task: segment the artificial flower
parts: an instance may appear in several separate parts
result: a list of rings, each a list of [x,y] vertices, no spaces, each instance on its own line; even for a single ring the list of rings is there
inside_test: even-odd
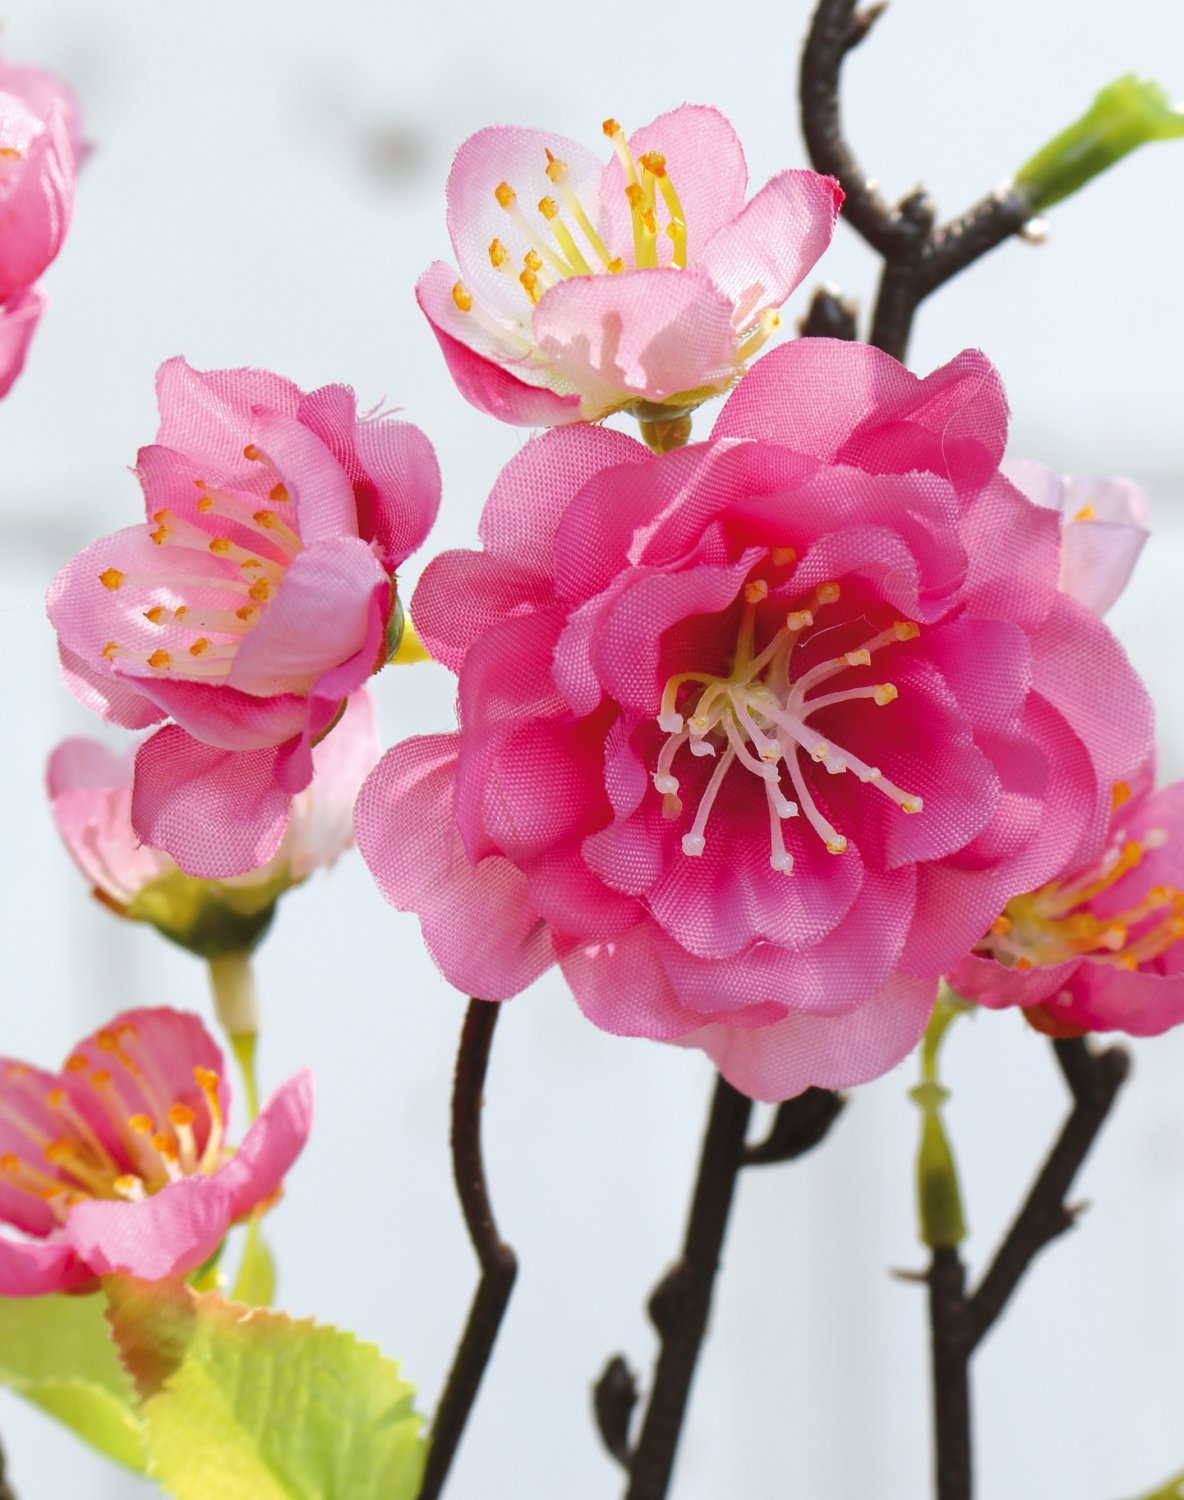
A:
[[[274,1093],[235,1151],[226,1142],[230,1097],[220,1051],[196,1017],[164,1008],[126,1012],[77,1045],[56,1075],[19,1061],[0,1060],[0,1218],[27,1238],[0,1238],[0,1296],[22,1296],[90,1289],[101,1277],[120,1271],[149,1281],[190,1273],[218,1249],[230,1225],[266,1210],[308,1137],[312,1116],[312,1081],[308,1071],[293,1076]]]
[[[33,284],[56,256],[68,231],[73,209],[78,155],[82,145],[76,101],[66,85],[41,70],[20,67],[0,61],[0,306]]]
[[[178,358],[163,364],[156,381],[162,421],[156,445],[139,450],[137,472],[146,500],[147,522],[103,538],[72,559],[51,584],[46,605],[59,636],[65,680],[82,702],[112,722],[139,729],[171,717],[137,752],[131,813],[134,830],[145,843],[168,852],[187,874],[217,879],[257,868],[273,858],[287,825],[291,801],[312,779],[312,747],[335,728],[345,703],[388,658],[401,618],[393,573],[426,536],[439,504],[439,474],[431,444],[414,425],[357,415],[352,390],[330,385],[306,395],[284,378],[257,370],[198,372]]]
[[[458,153],[447,184],[448,227],[460,273],[438,261],[422,276],[416,292],[462,394],[480,410],[521,425],[557,425],[628,409],[647,422],[668,423],[731,386],[779,322],[777,310],[829,244],[842,195],[834,180],[808,171],[781,171],[746,204],[747,170],[743,151],[729,122],[716,109],[688,105],[669,111],[628,139],[613,119],[603,125],[614,151],[606,164],[583,145],[536,129],[494,126],[470,136]]]
[[[984,356],[968,351],[924,380],[867,346],[804,338],[761,359],[726,402],[710,441],[656,457],[627,436],[595,427],[564,427],[535,440],[501,473],[481,520],[484,552],[447,552],[428,567],[412,601],[418,631],[433,655],[459,674],[460,732],[412,739],[391,750],[366,782],[357,806],[358,843],[388,901],[418,913],[430,952],[453,985],[491,1000],[512,996],[557,960],[584,1011],[605,1030],[703,1047],[735,1086],[766,1100],[871,1079],[909,1051],[927,1023],[939,977],[975,944],[1014,891],[1038,887],[1104,834],[1111,786],[1140,764],[1151,745],[1151,705],[1116,640],[1092,612],[1060,590],[1061,524],[999,473],[1008,416],[999,377]]]

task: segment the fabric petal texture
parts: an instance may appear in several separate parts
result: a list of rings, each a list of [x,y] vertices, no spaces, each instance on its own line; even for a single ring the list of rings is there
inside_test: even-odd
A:
[[[894,1065],[921,1035],[941,976],[979,942],[1017,891],[1037,889],[1101,848],[1116,787],[1136,786],[1151,745],[1150,703],[1120,647],[1094,613],[1061,590],[1063,528],[1000,472],[1008,410],[997,372],[973,350],[922,379],[866,346],[805,338],[761,359],[729,398],[710,441],[656,456],[611,434],[563,427],[527,444],[498,480],[481,526],[484,552],[446,554],[424,573],[411,606],[438,656],[459,673],[459,731],[396,745],[371,773],[355,809],[359,846],[388,901],[419,915],[430,952],[449,981],[469,993],[505,1000],[557,961],[587,1016],[612,1033],[703,1048],[738,1087],[766,1100],[866,1080]],[[1092,665],[1088,687],[1068,666],[1086,657]]]

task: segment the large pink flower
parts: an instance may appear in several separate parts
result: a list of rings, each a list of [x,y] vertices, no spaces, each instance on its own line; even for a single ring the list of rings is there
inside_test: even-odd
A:
[[[33,286],[15,294],[0,306],[0,397],[6,395],[23,368],[30,343],[47,300],[40,286]]]
[[[270,924],[279,896],[308,877],[315,868],[332,865],[353,843],[353,805],[364,778],[378,759],[379,749],[370,697],[363,688],[352,695],[334,732],[313,748],[313,782],[293,798],[286,829],[276,853],[259,868],[224,880],[205,880],[185,875],[169,855],[142,842],[132,826],[133,755],[119,756],[97,741],[75,737],[59,744],[48,759],[47,782],[52,814],[67,849],[101,901],[122,916],[151,923],[168,938],[207,958],[252,948]]]
[[[1151,765],[1131,784],[1115,784],[1113,818],[1104,852],[1033,891],[1010,900],[975,949],[949,975],[949,983],[964,997],[994,1009],[1019,1005],[1037,1028],[1062,1037],[1117,1029],[1137,1036],[1157,1035],[1184,1021],[1184,783],[1177,782],[1156,792],[1150,791]]]
[[[710,442],[657,457],[623,435],[592,427],[558,429],[529,444],[499,477],[480,526],[486,551],[445,553],[427,569],[413,603],[417,628],[433,654],[459,673],[460,733],[409,740],[390,751],[362,789],[357,814],[359,845],[388,900],[418,913],[433,957],[457,987],[490,998],[509,997],[558,959],[585,1013],[606,1030],[703,1046],[737,1087],[765,1099],[870,1078],[904,1055],[924,1029],[938,978],[975,944],[1014,891],[1039,886],[1104,835],[1112,783],[1132,773],[1151,743],[1151,706],[1119,646],[1093,613],[1059,591],[1061,523],[999,475],[1007,412],[997,374],[982,355],[967,352],[923,381],[872,348],[811,338],[762,359],[727,401]]]
[[[41,70],[19,67],[0,61],[0,305],[36,281],[60,250],[72,217],[80,136],[77,105],[68,87]]]
[[[394,571],[422,541],[435,518],[440,478],[431,445],[417,427],[357,416],[352,390],[330,385],[306,395],[282,377],[255,370],[196,372],[178,358],[161,367],[157,384],[162,421],[156,445],[140,450],[137,468],[149,520],[100,540],[75,557],[53,580],[46,603],[59,637],[66,680],[81,701],[110,721],[135,729],[172,718],[137,752],[132,820],[140,839],[169,853],[188,874],[216,879],[259,867],[276,853],[293,798],[312,778],[312,746],[333,728],[345,702],[387,658],[389,633],[397,620]]]
[[[191,1272],[214,1253],[232,1224],[266,1208],[307,1139],[312,1119],[312,1081],[308,1071],[293,1076],[274,1093],[236,1151],[227,1146],[226,1130],[230,1100],[221,1053],[196,1017],[165,1009],[126,1012],[77,1046],[57,1075],[24,1063],[0,1059],[0,1218],[31,1239],[0,1239],[0,1296],[22,1296],[88,1288],[104,1275],[120,1271],[148,1280]]]
[[[495,126],[469,137],[458,153],[447,186],[449,232],[461,274],[438,261],[422,277],[416,291],[462,394],[481,410],[521,425],[558,425],[630,408],[647,420],[677,416],[731,385],[778,322],[777,310],[828,245],[843,193],[832,179],[806,171],[782,171],[746,204],[747,172],[743,151],[728,121],[715,109],[683,105],[626,139],[615,120],[604,123],[614,151],[607,164],[581,144],[535,129]]]

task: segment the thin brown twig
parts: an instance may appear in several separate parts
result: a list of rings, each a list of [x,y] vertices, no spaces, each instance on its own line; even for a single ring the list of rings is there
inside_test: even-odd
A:
[[[857,160],[843,133],[839,96],[840,74],[846,55],[863,40],[886,7],[881,2],[858,10],[858,0],[819,0],[802,53],[799,90],[802,132],[814,167],[837,178],[846,195],[842,216],[883,258],[884,264],[869,343],[903,360],[906,352],[913,318],[921,301],[968,265],[1019,231],[1032,216],[1031,203],[1009,189],[990,193],[961,216],[937,228],[932,203],[920,189],[893,206],[882,197]]]
[[[491,1355],[517,1273],[517,1260],[512,1248],[500,1239],[490,1202],[483,1163],[480,1123],[484,1085],[493,1037],[501,1005],[473,998],[467,1007],[457,1054],[452,1103],[451,1149],[456,1186],[469,1235],[482,1271],[463,1334],[433,1421],[429,1450],[418,1500],[436,1500],[442,1490]]]
[[[1075,1212],[1065,1203],[1073,1181],[1114,1104],[1131,1065],[1128,1053],[1119,1046],[1095,1053],[1081,1038],[1054,1042],[1055,1055],[1072,1093],[1073,1107],[1022,1206],[976,1290],[965,1292],[965,1267],[956,1246],[936,1247],[927,1276],[932,1344],[936,1494],[939,1500],[972,1500],[970,1362],[982,1339],[996,1322],[1039,1252],[1075,1224]]]

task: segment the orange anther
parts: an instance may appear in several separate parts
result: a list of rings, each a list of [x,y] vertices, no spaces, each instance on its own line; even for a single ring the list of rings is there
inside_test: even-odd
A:
[[[451,293],[452,299],[457,309],[463,312],[469,312],[472,307],[472,296],[461,281],[457,281],[454,285]]]
[[[603,121],[602,126],[603,133],[610,139],[622,133],[622,127],[615,119],[611,117]]]
[[[655,177],[661,177],[666,175],[666,162],[663,154],[656,151],[650,151],[638,157],[638,164]]]
[[[511,186],[503,180],[494,190],[494,196],[501,207],[507,208],[515,201],[516,195]]]
[[[157,605],[144,612],[144,618],[154,624],[160,624],[166,612],[163,606]]]
[[[108,568],[99,575],[99,580],[104,588],[113,591],[118,590],[124,582],[125,576],[120,570],[113,568]]]
[[[210,649],[211,643],[206,637],[199,637],[188,648],[189,654],[194,657],[200,657]]]
[[[549,221],[555,219],[558,215],[560,210],[558,204],[555,199],[546,196],[538,201],[538,208],[543,217]]]
[[[290,502],[290,495],[283,483],[279,482],[272,487],[268,493],[268,497],[271,501],[279,503]]]
[[[222,537],[214,537],[209,543],[209,551],[217,556],[223,556],[228,554],[231,550],[234,544],[230,538]]]
[[[158,648],[147,659],[147,665],[156,670],[168,670],[171,666],[171,654],[164,650]]]
[[[509,258],[509,254],[500,238],[495,237],[491,242],[488,251],[491,264],[495,269],[503,266]]]

